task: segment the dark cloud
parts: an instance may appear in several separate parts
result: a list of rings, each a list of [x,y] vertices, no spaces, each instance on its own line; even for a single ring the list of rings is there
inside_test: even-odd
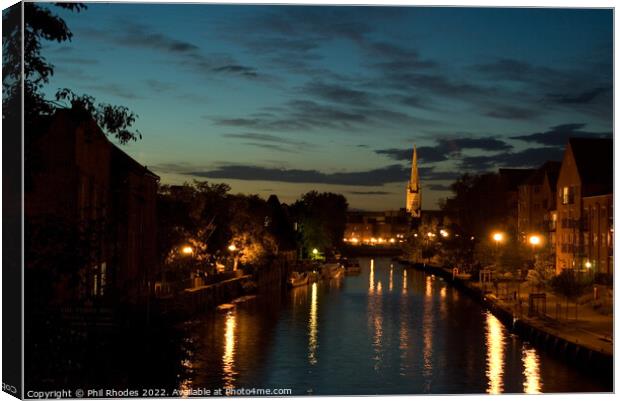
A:
[[[518,120],[525,120],[534,118],[539,116],[543,113],[539,108],[535,109],[533,108],[514,106],[509,106],[504,105],[500,106],[497,106],[483,113],[488,116],[501,119]]]
[[[371,99],[379,97],[370,92],[351,88],[343,84],[322,80],[313,80],[299,88],[299,92],[305,96],[290,100],[281,106],[262,107],[262,112],[247,116],[228,118],[219,117],[214,119],[217,124],[225,126],[232,126],[264,131],[294,131],[309,130],[320,128],[328,128],[342,130],[351,130],[357,127],[375,126],[380,127],[407,124],[419,126],[427,126],[433,124],[432,120],[415,117],[407,113],[374,103]]]
[[[302,148],[311,146],[308,142],[300,141],[275,135],[260,133],[234,133],[230,134],[224,134],[223,137],[253,141],[245,144],[266,148],[272,147],[274,150],[289,151],[296,151]],[[296,150],[291,149],[296,147]]]
[[[542,132],[537,132],[529,134],[519,135],[509,138],[528,142],[532,142],[544,145],[562,147],[567,143],[569,137],[612,137],[612,132],[594,132],[583,130],[586,124],[580,123],[572,123],[568,124],[564,124],[551,127],[549,130]]]
[[[467,149],[476,149],[488,151],[505,151],[511,149],[511,145],[493,137],[481,137],[477,138],[469,137],[463,137],[459,138],[441,138],[435,140],[436,146],[426,146],[418,147],[418,159],[422,162],[426,162],[431,163],[445,161],[450,159],[459,157],[462,150]],[[385,155],[395,160],[402,160],[409,161],[412,157],[412,148],[407,149],[385,149],[375,150],[375,153]]]
[[[465,170],[469,170],[478,172],[482,171],[486,171],[500,167],[529,167],[531,168],[538,167],[548,160],[561,160],[563,155],[563,149],[559,147],[535,147],[516,152],[507,152],[489,156],[473,156],[463,157],[461,161],[461,168]]]
[[[222,66],[211,69],[216,72],[221,72],[237,74],[242,75],[249,77],[257,77],[258,74],[255,68],[239,65],[226,65]]]
[[[361,124],[376,123],[371,117],[379,118],[380,110],[375,110],[372,116],[362,110],[323,104],[308,100],[291,100],[282,108],[273,109],[277,113],[264,113],[250,117],[234,118],[212,118],[215,123],[222,126],[240,127],[265,131],[292,131],[311,130],[317,128],[332,128],[349,130]]]
[[[606,93],[612,89],[611,87],[597,87],[586,91],[574,94],[549,94],[548,97],[558,103],[563,104],[587,104],[593,101],[602,94]]]
[[[410,72],[411,70],[415,70],[437,68],[438,64],[434,61],[422,58],[416,49],[402,47],[389,42],[373,42],[369,43],[362,43],[362,47],[373,60],[382,60],[372,64],[373,67],[385,72],[394,73]]]
[[[218,179],[230,179],[256,181],[267,181],[297,183],[310,183],[365,186],[377,186],[394,182],[403,182],[407,180],[408,169],[400,165],[392,165],[381,168],[364,171],[352,172],[325,173],[315,170],[286,169],[282,168],[272,168],[250,165],[228,165],[205,171],[185,171],[185,175]]]
[[[208,78],[213,74],[229,74],[252,79],[260,78],[264,79],[268,78],[262,75],[253,67],[241,65],[229,56],[224,54],[205,54],[200,47],[193,43],[177,39],[167,34],[164,34],[142,24],[127,20],[118,22],[117,27],[106,30],[90,28],[84,28],[80,31],[80,35],[88,36],[94,39],[126,47],[147,49],[170,55],[174,57],[173,61],[183,68],[188,68]]]
[[[158,80],[154,79],[148,79],[144,81],[147,87],[153,91],[158,93],[171,91],[177,87],[173,84]]]
[[[481,64],[472,67],[474,70],[484,74],[488,78],[498,80],[529,83],[548,82],[551,80],[555,80],[566,75],[561,71],[546,67],[535,66],[531,64],[514,59],[502,58],[489,63]]]
[[[332,83],[328,84],[323,82],[310,82],[303,87],[302,91],[311,95],[327,101],[352,105],[357,106],[367,106],[371,105],[369,93],[348,88],[342,85]]]
[[[348,191],[349,194],[360,195],[391,195],[392,193],[393,192],[381,191]]]
[[[450,191],[451,189],[450,185],[440,184],[431,184],[426,187],[429,189],[435,191]]]
[[[509,150],[512,146],[501,140],[491,137],[480,137],[476,138],[468,137],[463,137],[461,138],[446,138],[438,139],[437,142],[440,147],[448,150],[451,152],[459,152],[463,149],[477,149],[491,151]]]
[[[295,149],[288,147],[276,144],[271,143],[251,142],[246,142],[243,144],[247,145],[275,151],[287,153],[299,153],[299,151]]]
[[[59,57],[54,59],[54,62],[66,63],[67,64],[88,65],[88,66],[98,64],[99,62],[97,59],[81,57],[73,56],[65,56],[67,57],[62,56],[64,57]]]
[[[108,94],[122,98],[131,100],[143,98],[137,94],[124,85],[112,84],[101,84],[97,85],[89,85],[85,88],[96,90]]]
[[[430,109],[432,105],[431,101],[428,97],[424,97],[412,95],[395,95],[390,97],[392,98],[401,104],[410,107],[425,109]]]
[[[454,180],[460,176],[462,172],[458,170],[438,171],[433,167],[420,167],[419,172],[422,182]]]
[[[489,85],[482,85],[469,82],[435,72],[422,73],[405,71],[401,72],[395,71],[388,68],[384,73],[384,80],[382,84],[393,89],[398,89],[406,91],[422,91],[427,94],[455,99],[465,100],[469,102],[474,101],[473,97],[489,97],[497,94],[496,88]]]
[[[125,46],[131,47],[150,48],[155,50],[173,53],[177,54],[182,53],[187,54],[199,51],[199,47],[189,42],[176,39],[168,35],[150,30],[145,26],[135,23],[124,24],[124,28],[116,38],[116,42]]]
[[[499,84],[506,83],[512,86],[519,85],[521,91],[513,93],[510,97],[502,96],[506,99],[511,99],[512,104],[507,104],[499,108],[491,108],[488,104],[482,106],[483,114],[498,118],[515,119],[527,119],[539,116],[555,110],[568,110],[605,118],[610,112],[610,107],[612,91],[612,67],[609,60],[588,60],[571,67],[561,68],[553,68],[546,66],[539,66],[526,62],[513,59],[500,59],[492,62],[474,66],[473,70],[479,73],[485,80],[494,80]],[[523,104],[533,104],[537,107],[524,107]]]

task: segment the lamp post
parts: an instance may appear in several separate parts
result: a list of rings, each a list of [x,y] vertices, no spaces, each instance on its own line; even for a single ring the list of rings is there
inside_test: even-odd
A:
[[[192,255],[194,251],[192,247],[188,245],[184,246],[181,249],[182,254],[187,255]]]
[[[504,239],[504,234],[500,232],[494,232],[492,235],[492,239],[493,239],[496,245],[496,249],[499,249],[499,245]]]
[[[238,253],[236,252],[238,249],[234,243],[228,246],[228,250],[233,254],[234,261],[233,266],[233,272],[237,270],[238,262]]]
[[[495,243],[495,252],[497,261],[496,262],[499,268],[499,254],[500,256],[499,250],[500,244],[504,241],[505,237],[504,233],[497,231],[492,234],[492,238]]]
[[[542,241],[541,237],[538,235],[530,235],[528,240],[532,247],[533,252],[535,253],[535,251],[536,247],[540,245]]]

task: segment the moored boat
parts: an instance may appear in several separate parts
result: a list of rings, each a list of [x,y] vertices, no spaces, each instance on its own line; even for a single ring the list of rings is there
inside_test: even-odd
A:
[[[358,260],[356,259],[347,259],[343,262],[343,266],[345,269],[345,274],[348,275],[357,275],[361,273],[361,268]]]
[[[292,272],[290,277],[288,281],[289,286],[292,287],[296,287],[306,285],[309,283],[309,274],[306,272],[301,273],[299,272]]]
[[[329,279],[338,278],[342,276],[344,272],[344,268],[341,267],[339,263],[327,263],[322,266],[321,271],[321,276],[324,278]]]

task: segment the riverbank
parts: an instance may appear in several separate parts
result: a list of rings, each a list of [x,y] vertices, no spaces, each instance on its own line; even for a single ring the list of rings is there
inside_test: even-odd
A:
[[[268,267],[260,268],[248,273],[238,270],[236,277],[210,284],[185,289],[177,293],[156,299],[156,307],[159,313],[174,320],[181,321],[201,313],[213,311],[220,305],[231,302],[237,299],[265,291],[278,290],[285,288],[287,280],[293,267],[287,259],[275,259]]]
[[[537,347],[557,356],[574,365],[595,374],[609,375],[610,381],[613,370],[613,342],[599,333],[589,332],[550,318],[546,316],[524,314],[519,302],[507,302],[486,291],[476,283],[453,276],[450,269],[418,263],[414,263],[400,259],[400,263],[407,267],[412,267],[436,275],[476,300],[491,311],[505,326],[513,332]]]

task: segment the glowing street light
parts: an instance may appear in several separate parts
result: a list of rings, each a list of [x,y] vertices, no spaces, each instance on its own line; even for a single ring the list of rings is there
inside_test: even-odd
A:
[[[504,234],[500,232],[494,232],[492,236],[493,240],[498,244],[504,240]]]
[[[446,230],[442,229],[441,231],[440,229],[440,234],[445,238],[446,238],[450,235],[449,234]]]
[[[536,235],[531,235],[529,238],[529,243],[534,247],[538,245],[540,245],[541,241],[542,241],[540,236]]]
[[[317,248],[314,248],[312,251],[313,254],[316,255],[317,255],[319,251],[318,250]]]
[[[592,267],[592,263],[590,261],[586,261],[585,266],[588,270],[589,269]]]
[[[530,235],[528,240],[532,247],[532,251],[534,255],[535,262],[537,261],[538,257],[537,253],[536,252],[536,247],[542,243],[542,238],[538,235]]]
[[[237,249],[237,247],[233,244],[232,244],[228,246],[228,250],[232,252],[236,251]]]
[[[183,246],[181,250],[182,253],[186,255],[190,255],[193,254],[194,249],[190,246]]]

